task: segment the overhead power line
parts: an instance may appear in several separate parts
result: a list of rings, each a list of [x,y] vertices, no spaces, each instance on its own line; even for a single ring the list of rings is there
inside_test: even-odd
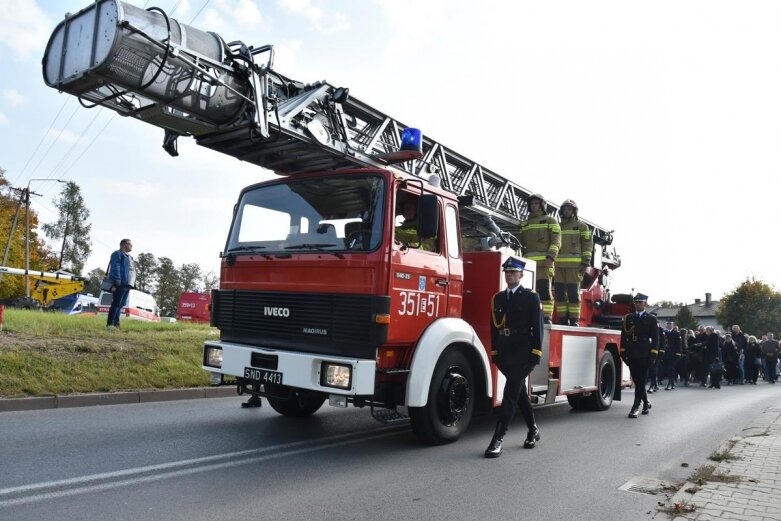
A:
[[[62,112],[66,104],[70,101],[71,97],[69,95],[65,100],[44,134],[41,138],[33,151],[30,155],[20,172],[14,176],[16,178],[17,175],[20,180],[29,164],[48,135],[51,131],[59,116]]]
[[[206,1],[200,9],[190,21],[188,25],[192,25],[192,24],[195,20],[208,5],[210,1],[211,0],[206,0]]]

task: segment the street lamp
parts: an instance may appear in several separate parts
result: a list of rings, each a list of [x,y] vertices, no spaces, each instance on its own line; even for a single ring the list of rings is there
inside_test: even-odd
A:
[[[29,269],[29,259],[30,255],[29,250],[30,220],[30,185],[32,181],[53,181],[66,184],[68,181],[54,178],[35,178],[29,180],[25,192],[26,216],[25,252],[25,279],[26,297],[30,298]]]

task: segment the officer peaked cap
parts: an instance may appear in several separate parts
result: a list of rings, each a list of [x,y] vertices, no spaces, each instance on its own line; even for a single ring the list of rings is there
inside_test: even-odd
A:
[[[511,257],[502,264],[503,271],[522,271],[525,267],[525,263],[518,259]]]
[[[638,302],[647,302],[648,298],[648,296],[644,294],[640,293],[638,293],[634,296],[633,301]]]

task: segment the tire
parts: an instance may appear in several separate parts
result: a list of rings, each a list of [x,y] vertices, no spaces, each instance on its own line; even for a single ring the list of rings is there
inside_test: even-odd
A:
[[[584,400],[582,395],[567,395],[568,402],[572,409],[577,410],[582,410],[584,407]]]
[[[596,411],[603,411],[608,409],[612,404],[614,391],[616,383],[616,370],[615,361],[611,352],[605,350],[598,366],[598,389],[587,398],[589,402],[589,408]]]
[[[281,398],[267,397],[270,406],[278,413],[285,416],[296,417],[305,417],[313,414],[320,409],[327,397],[321,393],[302,390],[293,390],[291,394],[290,398]]]
[[[409,408],[409,413],[413,430],[423,442],[433,445],[440,445],[455,441],[466,431],[474,411],[476,390],[473,370],[467,358],[461,351],[449,350],[442,354],[433,373],[426,406]]]

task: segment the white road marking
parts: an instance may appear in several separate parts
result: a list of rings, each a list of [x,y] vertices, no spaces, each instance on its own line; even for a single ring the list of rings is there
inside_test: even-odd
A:
[[[23,496],[0,500],[0,508],[25,504],[56,498],[107,490],[125,486],[174,478],[220,469],[244,465],[331,448],[350,445],[387,437],[395,435],[407,429],[392,427],[367,436],[356,437],[354,433],[336,435],[317,440],[309,440],[277,445],[260,449],[240,451],[135,468],[68,479],[0,489],[0,498],[18,495]],[[220,460],[231,460],[214,463],[209,463]],[[104,483],[88,484],[102,481],[109,481]]]

